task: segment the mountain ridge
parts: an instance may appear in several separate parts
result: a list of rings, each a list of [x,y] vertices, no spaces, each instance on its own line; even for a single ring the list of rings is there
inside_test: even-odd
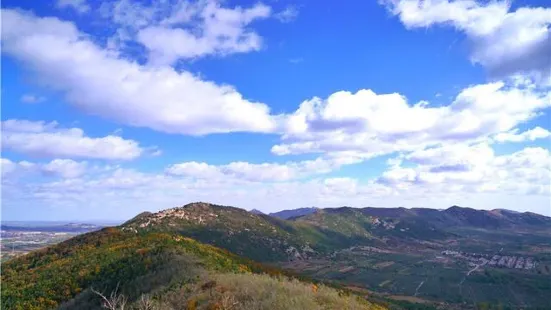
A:
[[[530,298],[531,305],[547,306],[545,299],[540,298],[548,286],[543,280],[549,271],[548,249],[551,218],[530,213],[517,213],[500,210],[483,211],[455,206],[442,210],[419,208],[359,208],[347,207],[316,209],[308,208],[306,214],[285,219],[265,214],[254,213],[240,208],[200,202],[196,202],[156,212],[143,212],[119,226],[76,237],[59,245],[35,252],[7,264],[8,268],[2,271],[2,280],[8,279],[7,303],[17,303],[17,288],[24,288],[23,284],[33,282],[34,273],[39,274],[39,284],[54,290],[57,299],[49,300],[57,303],[77,297],[73,303],[80,304],[93,297],[89,293],[82,298],[76,288],[101,284],[107,290],[115,287],[112,277],[127,279],[124,289],[138,285],[133,273],[159,281],[155,273],[158,268],[170,270],[174,262],[170,253],[180,253],[179,247],[199,255],[199,266],[209,265],[230,266],[232,271],[239,271],[240,264],[256,268],[256,264],[268,264],[273,270],[262,268],[277,275],[283,269],[318,280],[345,286],[369,288],[371,295],[391,297],[399,293],[418,298],[419,288],[430,278],[430,282],[423,287],[431,293],[423,296],[432,303],[444,300],[443,309],[460,309],[463,298],[469,302],[489,300],[493,302],[503,293],[493,294],[495,281],[504,281]],[[461,277],[466,277],[474,273],[467,281],[460,282],[467,292],[482,286],[489,295],[483,299],[465,295],[456,289]],[[25,301],[38,300],[34,292],[40,287],[25,291]],[[524,303],[514,298],[506,299],[510,305],[516,306]],[[58,273],[63,282],[47,282]],[[148,269],[152,261],[155,267],[152,275]],[[91,264],[79,265],[78,259]],[[58,269],[59,265],[72,271]],[[171,274],[168,270],[160,273]]]
[[[382,210],[386,209],[395,210],[423,210],[440,211],[444,211],[455,208],[475,210],[475,211],[486,212],[498,211],[503,212],[515,214],[529,214],[539,216],[547,217],[551,217],[551,216],[546,215],[529,211],[518,211],[507,209],[500,208],[490,209],[479,209],[467,207],[462,207],[457,205],[453,205],[447,208],[435,208],[413,207],[409,208],[405,207],[354,207],[350,206],[334,207],[318,208],[320,207],[301,207],[293,209],[285,209],[278,211],[267,213],[257,209],[251,209],[250,212],[259,212],[265,214],[282,218],[284,218],[280,216],[281,213],[294,212],[300,212],[304,210],[306,214],[314,212],[317,210],[330,209],[336,209],[345,207],[357,209],[373,209]]]
[[[455,233],[448,231],[451,228],[526,229],[551,225],[551,218],[538,215],[507,213],[495,214],[489,211],[453,206],[444,210],[420,208],[356,208],[350,207],[328,208],[302,208],[298,209],[302,215],[292,216],[285,219],[267,214],[255,213],[234,207],[217,205],[204,202],[195,202],[182,206],[164,210],[154,213],[143,213],[123,225],[123,229],[131,231],[167,231],[176,232],[199,241],[214,245],[261,262],[289,260],[302,260],[314,257],[323,256],[332,251],[355,245],[390,247],[409,243],[413,240],[431,241],[452,237]]]

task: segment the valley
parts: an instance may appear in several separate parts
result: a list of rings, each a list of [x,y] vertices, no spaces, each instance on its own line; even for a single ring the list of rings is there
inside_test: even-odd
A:
[[[0,260],[4,261],[50,245],[56,244],[80,234],[100,229],[102,226],[93,224],[79,223],[33,222],[3,222],[0,229]]]
[[[408,296],[437,304],[441,302],[475,308],[480,304],[486,303],[511,307],[537,305],[542,307],[546,305],[549,288],[551,260],[544,257],[537,261],[532,258],[525,259],[530,263],[527,269],[515,264],[490,264],[487,254],[468,253],[452,250],[440,250],[447,245],[443,244],[441,248],[432,248],[421,247],[416,250],[410,248],[404,251],[397,249],[354,247],[338,251],[327,258],[282,263],[280,267],[306,274],[314,278],[334,281],[343,285],[367,289],[373,293],[391,298]],[[516,257],[517,253],[503,251],[503,260]]]

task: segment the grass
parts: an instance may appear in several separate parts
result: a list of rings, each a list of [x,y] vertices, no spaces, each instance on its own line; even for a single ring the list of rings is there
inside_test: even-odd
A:
[[[369,303],[357,295],[351,294],[321,285],[307,284],[294,279],[282,277],[272,277],[260,274],[246,274],[225,273],[212,275],[210,281],[203,284],[199,283],[193,287],[187,287],[164,295],[154,301],[154,309],[161,309],[172,310],[181,309],[181,305],[188,305],[188,308],[199,309],[265,310],[308,309],[314,310],[331,309],[366,309],[375,310],[384,309],[383,307]]]

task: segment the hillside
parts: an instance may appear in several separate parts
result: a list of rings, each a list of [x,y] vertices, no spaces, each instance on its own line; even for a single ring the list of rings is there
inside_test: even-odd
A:
[[[410,242],[411,239],[417,239],[426,240],[441,239],[450,235],[430,223],[415,217],[409,217],[370,215],[363,209],[345,207],[341,208],[333,208],[321,209],[313,213],[303,216],[290,219],[296,223],[306,223],[315,227],[319,227],[323,231],[328,233],[337,234],[346,237],[343,245],[358,245],[358,243],[383,242],[390,240],[396,242],[403,241]]]
[[[263,266],[220,249],[174,234],[154,232],[139,234],[115,228],[108,228],[79,236],[59,244],[7,262],[2,267],[2,309],[19,309],[23,310],[42,309],[99,309],[102,301],[97,292],[127,304],[126,308],[137,309],[384,309],[353,294],[343,294],[334,289],[321,285],[308,284],[287,278],[278,270]],[[123,309],[121,303],[117,309]]]
[[[445,238],[449,234],[415,218],[384,218],[368,215],[361,209],[344,207],[332,209],[313,209],[307,214],[285,220],[267,215],[248,212],[242,209],[205,203],[192,203],[184,206],[165,210],[151,214],[141,215],[123,225],[123,230],[141,232],[148,231],[166,231],[175,232],[188,237],[226,249],[234,253],[262,262],[272,262],[292,260],[301,260],[313,257],[322,257],[334,251],[357,245],[393,246],[399,243],[409,242],[413,239],[429,240]]]
[[[259,261],[271,261],[286,260],[290,257],[304,258],[313,253],[308,244],[300,235],[291,233],[292,229],[283,222],[265,215],[254,214],[242,209],[205,203],[192,203],[185,206],[164,210],[159,212],[138,217],[124,224],[123,229],[128,231],[141,232],[161,231],[166,232],[175,232],[194,239],[230,250],[234,253]]]

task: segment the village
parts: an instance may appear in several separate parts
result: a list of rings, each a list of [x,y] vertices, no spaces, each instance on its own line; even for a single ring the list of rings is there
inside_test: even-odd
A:
[[[486,265],[494,267],[506,268],[511,269],[519,269],[530,270],[535,269],[537,262],[531,257],[516,256],[512,256],[493,254],[488,254],[470,253],[458,251],[450,250],[445,250],[440,253],[447,256],[452,256],[456,258],[460,258],[464,259],[468,261],[470,266],[482,266]]]

